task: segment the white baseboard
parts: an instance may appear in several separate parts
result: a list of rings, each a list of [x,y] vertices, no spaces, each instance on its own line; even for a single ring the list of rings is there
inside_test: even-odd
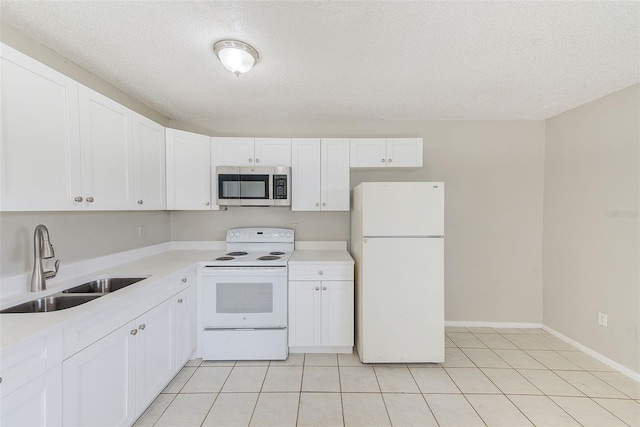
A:
[[[618,363],[595,351],[564,335],[545,325],[541,327],[546,331],[565,342],[574,346],[590,356],[629,377],[640,382],[640,373],[634,371]]]
[[[634,371],[616,362],[568,337],[541,323],[498,322],[466,321],[445,321],[445,326],[468,327],[487,327],[499,329],[502,328],[541,328],[561,340],[577,348],[590,356],[614,369],[636,381],[640,381],[640,373]]]
[[[536,328],[541,328],[544,326],[540,323],[512,322],[494,322],[472,321],[445,321],[445,326],[464,327],[479,327],[502,328],[521,328],[525,329]]]

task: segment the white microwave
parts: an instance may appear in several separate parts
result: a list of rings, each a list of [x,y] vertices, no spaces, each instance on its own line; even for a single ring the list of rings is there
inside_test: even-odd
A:
[[[242,167],[218,166],[216,170],[217,204],[221,206],[291,206],[291,167]]]

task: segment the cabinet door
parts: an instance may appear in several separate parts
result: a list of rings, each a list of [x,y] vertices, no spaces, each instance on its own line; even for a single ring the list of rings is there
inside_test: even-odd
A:
[[[190,311],[191,303],[191,287],[177,294],[173,299],[175,307],[175,321],[174,325],[175,347],[175,358],[174,371],[180,370],[188,360],[194,348],[195,343],[192,339],[191,328],[195,330],[195,326],[191,321]]]
[[[78,83],[3,44],[1,48],[1,115],[2,131],[0,135],[0,208],[5,211],[66,210],[79,209],[74,204],[73,199],[80,196],[80,153],[78,129]]]
[[[289,288],[290,292],[289,299],[289,346],[317,346],[321,344],[321,300],[320,287],[321,283],[318,281],[289,281]]]
[[[133,134],[134,152],[135,186],[135,208],[139,210],[166,210],[165,163],[165,131],[164,127],[134,112]]]
[[[322,281],[322,345],[333,346],[353,346],[354,339],[353,335],[354,331],[354,302],[353,281]]]
[[[63,362],[63,421],[65,426],[103,426],[108,427],[130,425],[136,419],[135,396],[135,337],[131,332],[137,328],[133,323],[124,326],[71,357]]]
[[[255,138],[255,166],[286,166],[291,167],[292,162],[291,143],[291,138]]]
[[[134,179],[132,111],[110,99],[86,87],[79,85],[79,106],[82,176],[83,209],[96,210],[129,210],[134,208]]]
[[[386,138],[359,138],[350,140],[350,167],[386,167]]]
[[[135,338],[136,363],[135,367],[136,379],[136,410],[139,414],[147,407],[170,381],[173,377],[174,371],[174,306],[173,299],[169,299],[138,318],[136,326],[138,331]]]
[[[320,181],[321,174],[320,145],[320,139],[314,138],[296,138],[292,140],[292,207],[292,211],[315,211],[320,210],[320,190],[321,186]]]
[[[214,144],[217,148],[218,152],[217,159],[217,164],[221,166],[254,166],[254,138],[220,137],[216,137]]]
[[[421,167],[423,164],[423,142],[422,138],[389,138],[387,141],[387,167]]]
[[[58,365],[45,373],[2,398],[0,425],[15,427],[31,427],[35,426],[54,427],[63,425],[62,412],[62,365]]]
[[[172,210],[210,210],[211,204],[210,138],[206,136],[172,129],[166,129],[166,140],[167,154],[166,158],[167,170],[167,209]]]
[[[321,150],[321,209],[335,211],[349,211],[350,203],[350,163],[349,159],[350,155],[349,139],[335,138],[329,139],[322,139]]]

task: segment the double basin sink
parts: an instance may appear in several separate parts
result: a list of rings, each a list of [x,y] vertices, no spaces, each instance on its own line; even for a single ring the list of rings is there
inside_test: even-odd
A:
[[[74,307],[85,303],[143,280],[147,277],[117,277],[96,279],[71,288],[50,296],[36,299],[2,310],[0,313],[29,313],[58,311]]]

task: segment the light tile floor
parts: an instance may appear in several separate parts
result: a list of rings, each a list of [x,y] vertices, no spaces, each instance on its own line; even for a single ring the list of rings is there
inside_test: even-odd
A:
[[[446,327],[446,363],[440,364],[364,365],[355,354],[291,354],[286,361],[189,362],[136,422],[135,426],[169,426],[176,427],[199,426],[324,426],[465,426],[599,426],[640,426],[640,384],[540,329],[505,329]]]

